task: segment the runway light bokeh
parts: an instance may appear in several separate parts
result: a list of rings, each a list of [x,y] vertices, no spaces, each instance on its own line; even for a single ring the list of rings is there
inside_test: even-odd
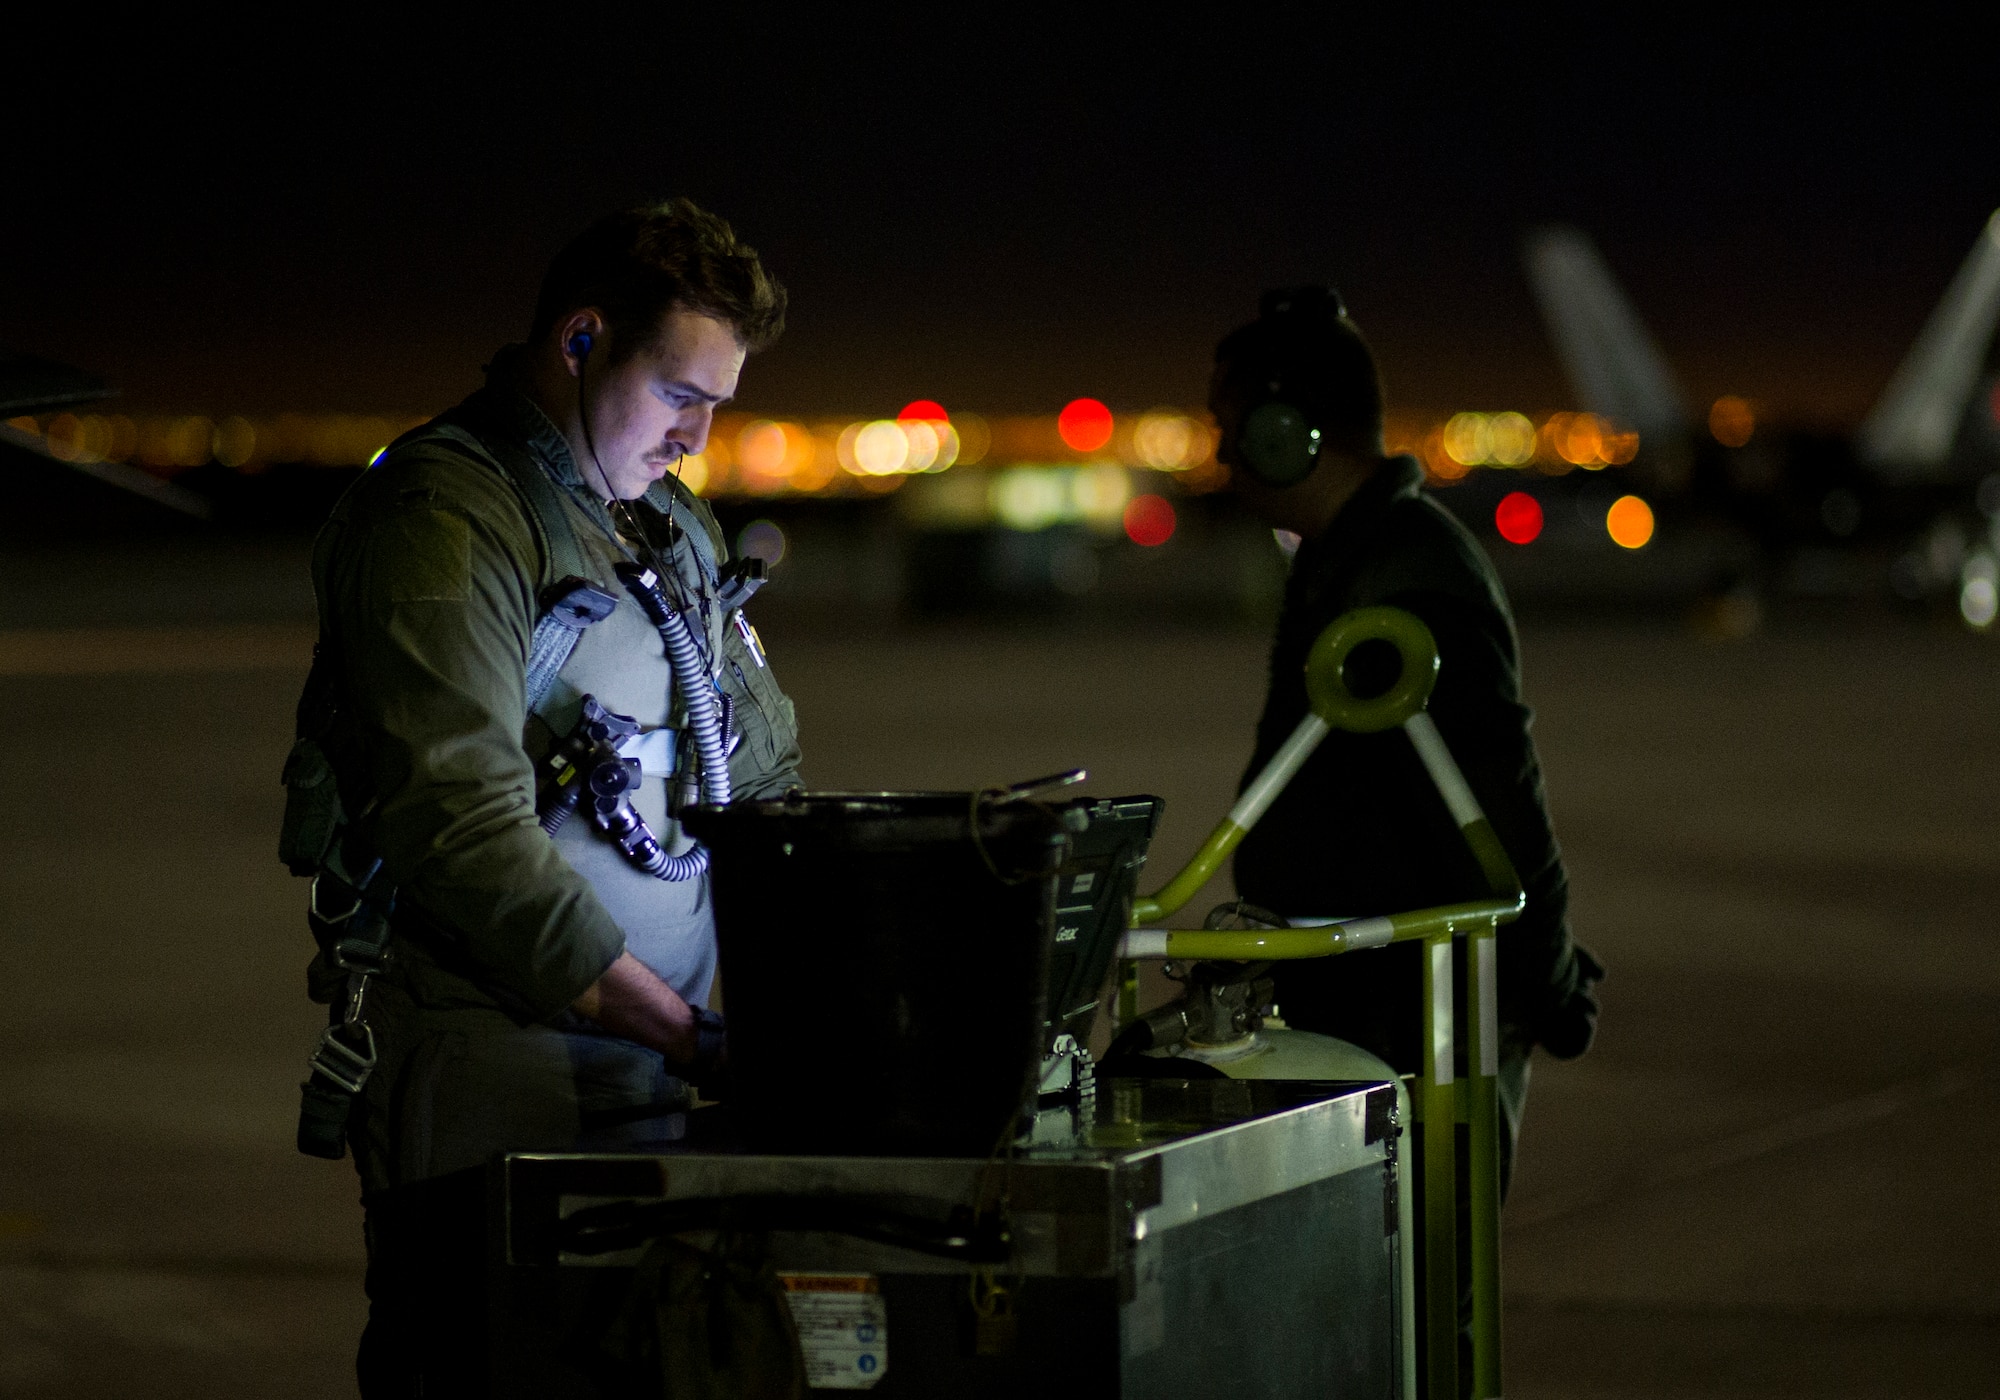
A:
[[[1132,499],[1125,507],[1123,521],[1126,534],[1135,543],[1148,548],[1165,544],[1175,532],[1176,516],[1171,503],[1159,495],[1144,494]]]
[[[908,404],[896,415],[899,422],[921,421],[926,422],[937,422],[948,421],[949,416],[943,406],[936,401],[921,399]]]
[[[738,537],[737,550],[739,556],[761,558],[769,568],[775,569],[783,560],[787,552],[788,541],[784,531],[774,522],[767,519],[758,519],[745,526]]]
[[[1102,402],[1090,398],[1079,398],[1067,404],[1058,416],[1058,431],[1063,442],[1076,452],[1096,452],[1110,442],[1114,428],[1113,414]]]
[[[1502,538],[1515,545],[1525,545],[1535,540],[1541,533],[1544,522],[1544,513],[1537,499],[1526,492],[1514,491],[1502,497],[1495,509],[1495,527]]]
[[[1536,453],[1537,431],[1532,421],[1521,413],[1508,411],[1493,414],[1470,412],[1455,414],[1444,426],[1440,445],[1451,460],[1462,467],[1489,466],[1512,468],[1524,466],[1532,462]]]
[[[710,478],[709,462],[703,454],[686,454],[676,463],[673,473],[685,489],[695,495],[701,495],[708,486]]]
[[[1204,425],[1189,416],[1164,409],[1157,409],[1144,415],[1138,420],[1133,433],[1134,452],[1142,464],[1155,470],[1180,471],[1196,465],[1210,454],[1212,447]]]
[[[1624,548],[1637,550],[1647,544],[1654,534],[1655,522],[1652,509],[1643,499],[1635,495],[1627,495],[1617,499],[1610,507],[1606,516],[1606,529],[1613,541]]]
[[[1964,621],[1974,629],[1984,630],[1992,626],[2000,612],[2000,564],[1991,553],[1981,550],[1966,559],[1961,571],[1959,610]]]
[[[1711,434],[1720,445],[1731,448],[1740,448],[1749,442],[1755,430],[1755,416],[1750,404],[1740,396],[1728,395],[1717,399],[1711,407],[1708,422]]]

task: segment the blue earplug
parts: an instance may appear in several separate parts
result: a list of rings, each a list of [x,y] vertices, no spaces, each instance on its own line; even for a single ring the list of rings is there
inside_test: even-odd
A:
[[[590,332],[578,332],[573,336],[568,345],[569,351],[580,359],[588,356],[594,346],[594,339]]]

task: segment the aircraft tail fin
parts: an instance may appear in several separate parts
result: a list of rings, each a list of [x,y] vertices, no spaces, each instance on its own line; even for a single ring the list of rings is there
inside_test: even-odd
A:
[[[1526,240],[1524,253],[1531,284],[1571,386],[1586,410],[1625,422],[1654,442],[1685,436],[1690,428],[1684,400],[1658,348],[1587,235],[1572,227],[1550,227],[1533,232]]]
[[[1995,212],[1857,434],[1862,458],[1874,466],[1905,475],[1919,475],[1945,464],[2000,316],[2000,211]]]

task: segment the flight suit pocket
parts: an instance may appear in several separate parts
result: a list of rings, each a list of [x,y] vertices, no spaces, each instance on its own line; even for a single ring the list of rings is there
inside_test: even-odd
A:
[[[792,772],[798,763],[797,725],[794,705],[778,685],[768,664],[760,665],[733,620],[725,627],[721,684],[731,699],[743,742],[731,760],[732,784],[740,795],[777,796],[761,791],[771,780]]]

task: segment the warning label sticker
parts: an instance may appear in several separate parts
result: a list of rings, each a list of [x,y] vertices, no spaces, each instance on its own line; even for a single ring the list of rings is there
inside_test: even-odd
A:
[[[887,1366],[886,1309],[877,1278],[870,1274],[784,1273],[779,1274],[801,1342],[808,1385],[815,1389],[870,1389],[879,1381]]]

